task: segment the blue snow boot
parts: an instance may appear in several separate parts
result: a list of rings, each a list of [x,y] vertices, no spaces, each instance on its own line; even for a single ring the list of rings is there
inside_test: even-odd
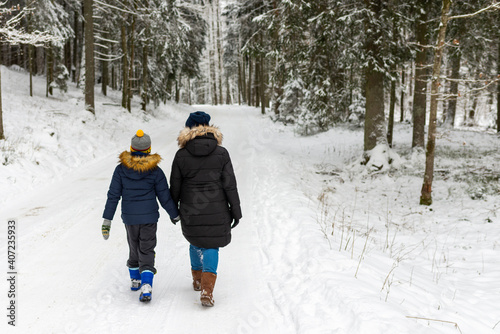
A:
[[[153,278],[154,274],[152,271],[146,270],[141,273],[141,279],[142,283],[140,291],[141,291],[140,296],[140,298],[139,298],[141,302],[147,302],[151,300],[152,296],[152,290]]]
[[[131,281],[131,289],[132,291],[136,291],[140,289],[141,285],[141,275],[139,271],[139,268],[129,268],[130,277]]]

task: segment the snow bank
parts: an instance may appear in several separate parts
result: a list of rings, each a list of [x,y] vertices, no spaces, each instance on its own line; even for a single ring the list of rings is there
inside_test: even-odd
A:
[[[128,144],[135,131],[140,128],[147,132],[157,127],[155,120],[180,117],[182,107],[168,105],[150,113],[143,113],[135,104],[132,113],[128,113],[115,102],[119,100],[119,92],[111,92],[109,98],[96,93],[96,116],[85,110],[82,92],[73,84],[69,84],[69,91],[63,95],[55,88],[53,96],[45,97],[45,78],[34,76],[34,97],[29,97],[29,83],[27,74],[19,69],[10,70],[2,66],[2,92],[4,128],[6,140],[0,141],[0,186],[2,190],[0,197],[0,204],[35,186],[62,179],[67,172],[114,152],[128,149]]]

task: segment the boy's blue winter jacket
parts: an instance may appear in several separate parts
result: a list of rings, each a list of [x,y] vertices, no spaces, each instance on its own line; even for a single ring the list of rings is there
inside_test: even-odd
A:
[[[171,197],[166,177],[164,173],[158,165],[162,158],[157,154],[152,154],[144,156],[136,155],[126,151],[120,154],[120,163],[116,168],[114,172],[107,196],[107,200],[103,216],[104,219],[112,220],[114,216],[120,198],[122,198],[122,218],[124,223],[130,225],[157,223],[159,218],[159,208],[157,199],[169,215],[171,219],[176,218],[179,214],[176,206]]]

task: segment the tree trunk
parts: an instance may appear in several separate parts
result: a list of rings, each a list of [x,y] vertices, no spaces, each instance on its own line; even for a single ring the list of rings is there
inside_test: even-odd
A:
[[[182,77],[180,73],[179,76],[175,81],[175,102],[178,103],[179,103],[180,99],[180,95],[181,83]]]
[[[103,95],[107,97],[107,87],[109,84],[109,64],[108,60],[104,60],[101,62],[102,66],[102,71],[101,90]],[[110,55],[110,50],[111,46],[109,42],[105,42],[107,47],[108,48],[102,48],[103,53],[107,54],[105,55]],[[103,34],[104,37],[107,41],[109,38],[109,32],[108,34],[107,32]]]
[[[500,82],[497,82],[497,132],[500,133]],[[497,56],[497,74],[499,78],[500,76],[500,33],[497,39],[497,49],[498,47]]]
[[[213,86],[213,103],[214,105],[218,105],[217,87],[216,81],[214,77]]]
[[[416,37],[419,48],[417,52],[416,58],[414,86],[413,109],[413,127],[412,148],[424,148],[425,144],[425,125],[426,111],[427,77],[427,70],[425,66],[427,65],[427,51],[426,47],[428,43],[427,34],[427,13],[429,2],[428,0],[418,0],[416,4],[417,10],[419,13],[418,21],[416,25]]]
[[[468,116],[469,120],[467,125],[470,126],[474,126],[475,124],[475,119],[476,111],[478,103],[478,98],[479,97],[475,96],[473,97],[473,101],[471,109],[469,111]]]
[[[451,68],[451,78],[457,81],[451,81],[450,86],[450,94],[452,95],[448,102],[448,106],[446,114],[445,126],[450,128],[454,127],[456,112],[457,103],[458,87],[458,81],[460,78],[460,73],[461,51],[457,50],[458,51],[450,56]]]
[[[242,76],[241,67],[241,63],[238,59],[238,105],[241,105],[241,96],[243,92],[242,87]]]
[[[29,56],[29,83],[30,89],[29,87],[30,93],[30,97],[33,97],[33,50],[34,46],[33,45],[29,45],[28,50]]]
[[[28,49],[28,53],[29,73],[29,83],[30,97],[33,97],[33,54],[34,54],[33,50],[34,46],[29,44]],[[32,21],[31,15],[28,15],[27,23],[28,27],[27,26],[28,33],[31,33],[32,28],[31,27],[31,19]]]
[[[115,67],[113,63],[111,65],[111,88],[114,90],[118,89],[117,88],[115,69]]]
[[[247,103],[250,107],[252,104],[252,90],[253,92],[252,85],[252,59],[249,55],[248,59],[249,67],[248,83],[247,88],[248,97],[247,95]]]
[[[70,69],[71,71],[71,44],[70,39],[68,39],[64,46],[64,64],[69,73]]]
[[[393,144],[394,119],[395,115],[396,93],[397,66],[397,65],[392,63],[391,68],[391,84],[390,93],[389,110],[389,114],[387,136],[387,141],[390,148],[392,148]],[[392,23],[393,41],[394,45],[397,45],[397,30],[398,22],[397,18],[394,14],[392,17]],[[392,50],[393,54],[397,50]]]
[[[265,89],[265,85],[264,64],[264,58],[261,54],[260,57],[260,71],[259,80],[260,78],[259,86],[259,90],[261,110],[261,114],[265,114],[266,102]]]
[[[405,82],[406,70],[405,66],[402,67],[401,80],[401,85],[400,108],[400,122],[402,123],[404,120],[404,106],[405,86]]]
[[[27,46],[25,45],[24,44],[21,48],[22,52],[21,57],[22,55],[22,67],[26,70],[28,65],[27,52]]]
[[[213,1],[210,1],[210,4],[207,6],[209,22],[208,43],[208,52],[209,60],[208,58],[209,78],[209,89],[211,101],[212,105],[218,105],[217,96],[217,69],[216,61],[217,63],[216,50],[217,52],[215,37],[215,21],[214,16]]]
[[[228,105],[232,104],[231,100],[231,94],[229,82],[229,77],[226,73],[225,77],[226,93],[226,104]]]
[[[255,76],[254,80],[255,86],[255,92],[254,94],[255,100],[253,101],[255,106],[258,107],[260,103],[260,63],[257,59],[259,58],[257,58],[255,62],[255,72],[254,76]]]
[[[119,71],[115,68],[119,67],[120,62],[116,62],[114,60],[111,64],[111,87],[114,91],[118,90],[118,75]],[[119,46],[117,43],[113,43],[112,46],[111,50],[111,54],[117,54]]]
[[[0,65],[0,140],[1,140],[5,139],[3,123],[3,117],[2,100],[1,82],[1,62]]]
[[[223,87],[222,83],[223,67],[223,56],[222,41],[220,23],[221,19],[220,10],[220,1],[216,0],[215,4],[216,6],[216,17],[217,29],[216,27],[217,38],[216,42],[217,46],[218,66],[219,98],[220,104],[223,104],[223,91],[222,87]]]
[[[123,61],[122,66],[122,107],[127,109],[130,113],[131,110],[128,103],[129,99],[128,97],[129,89],[128,87],[129,83],[129,70],[128,57],[127,36],[125,23],[127,18],[125,16],[123,21],[121,25],[121,39],[123,58],[122,56]]]
[[[390,102],[390,107],[388,123],[387,139],[389,147],[393,148],[392,147],[393,145],[393,141],[394,119],[395,108],[396,98],[396,80],[394,79],[392,80],[391,81]]]
[[[435,149],[436,131],[437,115],[438,99],[440,80],[439,80],[442,57],[445,41],[446,30],[449,18],[449,11],[451,4],[451,0],[443,0],[441,16],[441,22],[439,28],[438,38],[435,51],[433,66],[431,90],[431,99],[427,147],[426,152],[426,161],[424,179],[421,193],[420,202],[421,205],[432,205],[432,186],[434,166]]]
[[[94,87],[95,83],[94,49],[93,19],[93,0],[84,0],[84,8],[85,30],[85,101],[86,109],[95,115]]]
[[[142,110],[145,111],[147,106],[149,102],[148,97],[149,92],[148,89],[148,80],[149,76],[148,67],[148,51],[149,53],[148,44],[148,39],[147,39],[144,44],[143,49],[143,64],[142,62],[143,68],[142,79],[143,85],[142,89],[143,89],[141,96],[142,102]]]
[[[385,139],[384,126],[385,121],[384,106],[384,97],[383,82],[384,74],[375,70],[373,64],[368,66],[366,76],[366,108],[364,134],[364,151],[368,151],[374,148],[379,142],[381,138]]]
[[[47,49],[47,59],[46,80],[46,96],[47,98],[49,94],[53,96],[53,88],[51,85],[54,80],[54,55],[52,43],[49,43]]]
[[[372,150],[378,144],[386,143],[387,139],[385,131],[384,94],[384,74],[376,69],[377,65],[382,68],[380,56],[380,46],[377,42],[381,37],[381,32],[373,26],[372,22],[367,21],[365,24],[365,30],[367,33],[365,49],[367,54],[370,54],[372,59],[369,60],[365,71],[366,87],[366,105],[364,135],[364,152]],[[380,17],[382,10],[382,0],[371,1],[365,0],[365,2],[373,14],[375,19]]]
[[[242,101],[244,104],[247,100],[247,91],[246,72],[246,56],[243,56],[242,59],[242,73],[241,77],[242,83]]]
[[[73,42],[73,68],[71,69],[73,82],[77,82],[79,73],[78,49],[79,32],[78,28],[79,28],[78,20],[79,16],[79,12],[75,10],[74,15],[74,30],[75,36]]]
[[[190,78],[188,75],[187,80],[187,101],[188,105],[191,105],[192,104],[191,95],[191,89]]]
[[[136,15],[133,15],[132,23],[130,31],[130,40],[129,44],[130,50],[129,73],[129,81],[128,88],[129,88],[127,104],[128,108],[127,108],[130,112],[131,110],[131,101],[133,96],[133,92],[135,88],[135,82],[136,84],[134,72],[135,52],[135,33],[136,19]]]
[[[7,60],[7,56],[8,51],[7,50],[9,46],[6,42],[5,44],[0,45],[1,50],[0,55],[0,64],[5,64],[8,66],[9,66]]]
[[[19,46],[17,48],[17,63],[19,66],[23,66],[22,57],[22,48],[23,47]]]
[[[102,60],[102,69],[101,88],[102,94],[105,96],[107,96],[107,88],[109,80],[109,74],[108,65],[108,61],[104,60],[103,62]]]
[[[45,69],[45,67],[46,49],[42,47],[36,47],[32,46],[33,54],[32,52],[33,64],[33,73],[36,75],[44,73]]]

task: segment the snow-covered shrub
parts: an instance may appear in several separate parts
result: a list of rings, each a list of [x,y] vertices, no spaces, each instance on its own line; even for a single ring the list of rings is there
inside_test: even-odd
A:
[[[60,93],[65,93],[68,91],[68,87],[67,82],[69,79],[69,73],[65,65],[61,64],[58,64],[55,71],[55,78],[53,82],[49,85],[53,88],[57,88],[62,92]]]
[[[295,123],[300,115],[306,112],[303,108],[303,98],[304,84],[300,78],[295,80],[292,80],[285,85],[283,89],[283,94],[279,101],[279,105],[278,109],[279,113],[278,120],[287,123]]]
[[[347,118],[347,120],[350,124],[361,127],[364,126],[365,114],[365,97],[361,94],[355,93],[353,96],[353,101],[351,105],[349,105],[349,114]]]
[[[458,174],[454,176],[455,181],[459,181],[463,182],[467,184],[466,192],[470,198],[474,200],[483,199],[489,195],[500,196],[500,171],[495,171],[491,169],[485,167],[481,167],[473,170],[468,170],[462,173]]]
[[[365,152],[363,158],[359,161],[359,165],[365,166],[366,171],[370,173],[379,172],[385,172],[390,170],[394,168],[399,168],[402,163],[401,159],[397,153],[386,144],[378,144],[371,150]]]

